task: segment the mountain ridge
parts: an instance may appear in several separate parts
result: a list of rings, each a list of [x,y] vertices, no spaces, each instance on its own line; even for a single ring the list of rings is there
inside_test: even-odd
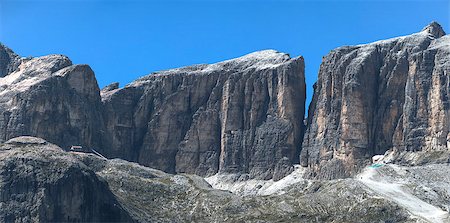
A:
[[[280,179],[290,173],[297,162],[312,170],[306,172],[311,177],[339,178],[354,175],[375,155],[394,150],[395,157],[405,157],[404,151],[418,151],[420,146],[448,149],[448,110],[446,81],[448,37],[438,23],[432,22],[418,33],[361,45],[340,47],[333,50],[324,58],[308,116],[306,130],[303,122],[306,93],[303,56],[292,58],[287,54],[272,50],[264,50],[213,64],[201,64],[155,72],[137,79],[121,88],[118,83],[113,83],[100,90],[93,71],[88,65],[73,65],[69,58],[60,54],[33,58],[21,58],[4,45],[0,46],[4,77],[0,79],[4,99],[1,105],[0,131],[3,141],[19,135],[31,135],[45,138],[65,148],[78,144],[97,149],[109,157],[119,157],[170,172],[187,172],[209,177],[220,172],[242,174],[242,178]],[[416,102],[427,101],[428,95],[432,98],[426,108]],[[429,81],[429,74],[435,75],[432,86]],[[422,120],[418,127],[413,124],[417,118]],[[423,114],[417,116],[417,109],[421,109]],[[418,78],[418,82],[410,82],[411,78]],[[428,67],[429,61],[436,64]],[[387,116],[389,121],[380,121]],[[426,112],[429,107],[433,115]]]
[[[3,124],[7,130],[3,132],[3,140],[20,135],[31,135],[45,138],[65,148],[78,144],[97,149],[109,157],[119,157],[164,170],[172,173],[180,171],[194,172],[200,175],[212,175],[221,170],[241,173],[252,178],[280,178],[292,171],[292,164],[298,160],[300,139],[304,126],[295,117],[304,113],[305,88],[304,77],[304,63],[302,57],[292,58],[287,54],[272,50],[266,50],[248,54],[240,57],[209,65],[196,65],[157,72],[140,78],[121,89],[116,82],[100,91],[92,69],[87,65],[73,65],[68,57],[61,55],[51,55],[24,60],[17,68],[0,80],[5,93],[14,97],[5,97],[8,101],[3,104]],[[204,121],[209,122],[199,137],[200,127]],[[272,125],[260,127],[265,123],[267,118]],[[181,126],[174,129],[168,128],[166,122],[173,126]],[[260,164],[251,164],[253,159],[259,159]],[[40,102],[31,102],[32,98],[38,98]],[[234,148],[240,144],[248,144],[240,148]],[[272,153],[274,157],[268,158],[266,153]],[[159,118],[169,113],[171,117]],[[228,151],[233,151],[231,155],[224,155]],[[226,141],[235,145],[230,147]],[[60,94],[61,100],[55,97]],[[174,125],[169,123],[175,119]],[[213,131],[213,136],[207,136]]]

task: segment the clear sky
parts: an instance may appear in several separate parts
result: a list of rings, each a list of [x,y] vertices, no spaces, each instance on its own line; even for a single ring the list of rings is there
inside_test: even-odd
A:
[[[450,7],[449,0],[393,1],[360,0],[348,1],[310,1],[292,0],[288,1],[264,0],[260,1],[230,0],[194,1],[183,0],[173,1],[150,1],[60,0],[49,1],[27,0],[0,0],[0,41],[22,56],[38,56],[50,54],[64,54],[70,57],[74,63],[83,63],[91,65],[96,74],[100,87],[116,81],[120,82],[122,86],[141,76],[160,70],[201,63],[211,63],[240,56],[255,51],[266,49],[274,49],[296,56],[301,55],[305,57],[308,103],[312,95],[312,85],[316,80],[321,58],[332,49],[344,45],[354,45],[417,32],[433,20],[438,21],[449,33],[449,17]]]

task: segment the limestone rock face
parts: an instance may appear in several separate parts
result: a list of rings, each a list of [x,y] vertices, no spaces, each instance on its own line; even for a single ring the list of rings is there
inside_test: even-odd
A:
[[[22,61],[19,67],[6,76],[0,79],[0,137],[4,141],[17,136],[26,135],[41,137],[64,148],[74,145],[83,145],[97,148],[100,144],[101,131],[103,123],[101,115],[101,102],[98,86],[93,72],[88,65],[73,65],[67,57],[60,55],[51,55]]]
[[[303,148],[300,159],[302,165],[310,167],[308,176],[329,179],[349,176],[359,170],[361,166],[367,163],[373,154],[384,154],[387,150],[410,151],[423,151],[450,150],[449,141],[449,126],[450,119],[449,106],[450,40],[438,23],[432,23],[420,32],[412,35],[385,40],[363,45],[343,47],[333,50],[324,58],[320,68],[318,80],[314,87],[314,96],[308,112],[307,130],[304,137]]]
[[[132,222],[133,220],[116,199],[113,193],[109,190],[108,185],[105,181],[99,179],[96,174],[80,161],[57,146],[49,143],[42,139],[30,137],[18,137],[10,140],[0,146],[0,222]]]
[[[0,43],[0,77],[3,77],[7,75],[17,69],[22,59],[10,49]]]
[[[177,172],[195,173],[202,176],[215,174],[219,171],[242,173],[254,178],[278,178],[284,176],[298,159],[303,131],[303,122],[305,94],[304,67],[303,58],[291,58],[286,54],[268,50],[250,54],[240,58],[209,65],[199,65],[159,72],[144,77],[120,89],[109,88],[102,91],[102,97],[106,127],[106,134],[111,137],[106,143],[104,153],[112,157],[121,157],[172,173]]]
[[[52,55],[35,58],[21,58],[2,45],[1,58],[1,71],[4,77],[0,79],[0,139],[4,141],[17,136],[26,135],[41,137],[64,148],[76,145],[97,149],[109,157],[119,157],[172,173],[179,172],[195,173],[203,176],[215,174],[219,171],[240,173],[253,178],[279,178],[291,172],[293,162],[297,162],[304,128],[303,124],[305,93],[304,66],[303,58],[290,58],[289,55],[270,50],[253,53],[240,58],[209,65],[199,65],[154,73],[121,88],[118,83],[112,83],[100,91],[93,72],[88,65],[75,65],[64,55]]]

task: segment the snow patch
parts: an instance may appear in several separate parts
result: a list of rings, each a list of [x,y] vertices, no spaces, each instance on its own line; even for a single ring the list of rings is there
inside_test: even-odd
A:
[[[377,163],[382,161],[384,157],[384,155],[376,155],[372,157],[372,161],[373,163]]]
[[[429,49],[441,49],[450,50],[450,35],[447,35],[435,40],[430,44]]]
[[[271,69],[275,69],[279,67],[287,62],[291,60],[296,60],[297,58],[292,59],[289,54],[283,53],[273,50],[262,50],[242,56],[242,57],[232,59],[212,64],[201,64],[178,68],[161,71],[150,74],[140,78],[137,80],[125,86],[126,87],[136,87],[152,81],[154,77],[162,77],[170,75],[204,75],[209,74],[216,71],[218,72],[231,71],[241,72],[249,69],[262,70]]]
[[[377,45],[387,45],[391,44],[395,42],[409,42],[414,43],[420,41],[425,38],[433,38],[431,34],[427,32],[423,31],[422,32],[414,33],[414,34],[396,37],[383,40],[376,41],[374,42],[356,45],[356,46],[361,47]]]
[[[296,184],[300,182],[307,182],[309,181],[303,178],[306,168],[299,165],[294,166],[295,169],[292,173],[283,178],[278,181],[268,180],[255,180],[255,179],[240,181],[236,181],[236,175],[232,174],[217,174],[210,177],[204,178],[213,188],[222,190],[226,190],[242,195],[262,195],[281,194],[285,194],[285,189],[292,185]]]
[[[70,60],[66,56],[60,55],[49,55],[46,56],[35,58],[28,60],[24,60],[20,65],[18,69],[12,73],[4,77],[0,78],[0,97],[4,101],[0,101],[1,102],[9,102],[12,98],[15,95],[19,92],[23,92],[27,90],[31,87],[46,79],[47,79],[53,75],[59,75],[57,71],[66,68],[72,64]]]

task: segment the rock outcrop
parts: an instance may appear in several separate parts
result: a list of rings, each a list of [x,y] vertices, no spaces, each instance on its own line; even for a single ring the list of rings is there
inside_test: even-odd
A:
[[[0,144],[0,222],[130,222],[134,221],[122,207],[108,187],[107,183],[103,180],[98,178],[96,174],[74,156],[65,152],[60,148],[41,139],[30,137],[21,137],[11,139],[4,144]]]
[[[219,171],[245,174],[252,178],[280,178],[291,171],[293,163],[297,161],[303,132],[303,122],[305,94],[304,67],[303,58],[291,58],[286,54],[268,50],[250,54],[240,58],[209,65],[199,65],[159,72],[144,77],[120,89],[115,87],[107,88],[101,93],[105,110],[104,115],[106,125],[106,134],[111,137],[106,143],[104,152],[111,157],[121,157],[172,173],[194,173],[202,176],[215,174]]]
[[[3,141],[22,135],[41,137],[66,149],[72,145],[80,145],[98,150],[109,157],[119,157],[172,173],[178,172],[195,173],[203,176],[215,174],[219,171],[241,173],[252,178],[279,178],[292,171],[292,164],[297,162],[304,128],[303,124],[305,93],[304,66],[303,58],[290,58],[289,55],[270,50],[258,52],[236,59],[210,65],[199,65],[154,73],[121,88],[117,82],[109,85],[100,91],[93,72],[88,65],[75,65],[64,55],[52,55],[35,58],[20,58],[10,50],[3,46],[1,69],[6,76],[0,79],[0,137]]]
[[[304,137],[301,164],[310,168],[307,176],[328,179],[350,176],[359,170],[374,154],[384,154],[387,150],[404,151],[425,151],[450,150],[449,136],[450,120],[450,85],[449,81],[450,65],[450,40],[438,23],[433,22],[417,34],[385,40],[363,45],[341,47],[330,52],[324,59],[320,68],[318,80],[314,87],[313,100],[309,108],[307,123],[308,127]]]
[[[17,136],[26,135],[41,137],[64,148],[74,145],[80,145],[94,147],[100,146],[101,131],[103,124],[101,113],[101,102],[98,86],[93,72],[88,65],[73,65],[67,57],[60,55],[50,55],[36,58],[23,59],[18,67],[6,76],[0,79],[0,138],[4,141]]]
[[[0,43],[0,77],[3,77],[11,73],[15,70],[17,69],[20,64],[22,59],[10,49]]]
[[[355,222],[354,219],[364,222],[412,222],[408,212],[403,208],[388,200],[382,199],[354,179],[348,179],[336,181],[310,181],[304,180],[285,188],[282,193],[263,196],[246,196],[212,188],[204,179],[198,176],[185,174],[174,175],[119,159],[108,160],[91,153],[65,152],[60,148],[40,138],[28,137],[18,137],[0,145],[0,222],[7,222],[309,222],[313,221],[328,222]],[[436,197],[428,196],[432,201],[445,204],[447,200],[444,196]],[[440,193],[448,194],[443,188],[429,185]],[[447,185],[448,178],[442,184]]]

